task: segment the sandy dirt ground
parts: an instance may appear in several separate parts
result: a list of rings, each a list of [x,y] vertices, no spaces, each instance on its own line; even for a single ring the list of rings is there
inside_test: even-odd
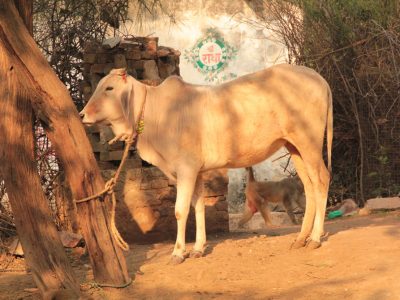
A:
[[[176,266],[167,265],[173,246],[173,242],[150,245],[132,245],[131,250],[127,255],[127,260],[134,283],[127,289],[116,292],[93,287],[85,292],[95,299],[272,299],[358,299],[366,300],[400,299],[400,212],[390,212],[361,217],[353,217],[327,222],[326,229],[329,234],[321,248],[311,251],[305,249],[288,250],[300,227],[296,226],[274,229],[267,229],[244,233],[233,233],[209,237],[208,247],[205,257],[197,259],[187,259],[183,264]],[[39,299],[37,292],[25,289],[35,288],[31,275],[21,272],[0,273],[0,299]],[[73,260],[74,269],[82,282],[89,282],[92,278],[90,266],[78,260]],[[193,246],[189,243],[188,250]],[[86,289],[91,285],[85,284]]]

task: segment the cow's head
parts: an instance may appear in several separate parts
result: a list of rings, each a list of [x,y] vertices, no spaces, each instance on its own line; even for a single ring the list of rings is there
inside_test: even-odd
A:
[[[84,108],[80,113],[83,123],[87,125],[102,124],[111,126],[116,138],[122,140],[127,138],[133,132],[135,120],[135,101],[143,102],[143,90],[144,86],[127,74],[125,69],[112,69],[109,74],[100,80],[95,91]]]

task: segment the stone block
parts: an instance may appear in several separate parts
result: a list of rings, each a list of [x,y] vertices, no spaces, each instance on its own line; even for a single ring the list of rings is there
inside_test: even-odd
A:
[[[97,63],[103,64],[108,63],[109,63],[113,62],[113,58],[112,54],[108,53],[97,53]]]
[[[149,178],[165,177],[165,178],[167,177],[163,174],[161,170],[160,170],[156,167],[150,167],[148,168],[144,168],[142,172],[143,173],[143,177],[151,179]]]
[[[90,74],[104,74],[104,70],[106,66],[106,64],[93,64],[90,69]]]
[[[134,169],[126,169],[125,172],[125,176],[126,180],[130,180],[135,181],[140,180],[142,177],[142,172],[140,168],[136,168]]]
[[[144,60],[152,60],[156,58],[156,53],[151,53],[147,51],[141,51],[141,58]]]
[[[114,150],[116,151],[101,152],[100,155],[100,160],[103,161],[117,161],[121,160],[121,159],[123,155],[123,150]]]
[[[178,50],[173,49],[175,50],[173,50],[174,55],[178,57],[179,59],[179,57],[181,54],[182,53]]]
[[[155,167],[151,168],[149,168],[151,173],[151,176],[154,178],[160,177],[164,177],[167,178],[163,172],[159,169]]]
[[[138,80],[142,80],[143,78],[143,74],[144,70],[142,69],[136,69],[137,74],[137,78]]]
[[[142,160],[137,156],[133,156],[133,157],[126,159],[125,164],[125,169],[140,168],[141,168],[142,164]]]
[[[171,54],[171,51],[167,48],[163,47],[158,50],[157,51],[157,56],[160,57],[165,57]]]
[[[100,141],[107,143],[113,138],[114,138],[114,135],[110,127],[102,127],[100,131]]]
[[[141,58],[141,51],[137,49],[134,49],[126,51],[126,59],[131,60],[140,60]]]
[[[87,76],[90,74],[90,71],[92,64],[88,63],[84,63],[83,66],[83,73],[86,77]]]
[[[100,161],[97,159],[98,160],[97,163],[100,169],[100,170],[104,170],[115,169],[115,165],[111,162]]]
[[[93,150],[93,152],[100,152],[105,150],[103,146],[100,142],[99,138],[99,134],[87,134],[88,138]]]
[[[140,185],[140,189],[143,190],[148,190],[152,188],[151,186],[151,182],[142,182]]]
[[[105,49],[110,49],[116,47],[121,41],[121,37],[117,36],[111,38],[109,38],[103,41],[102,46]]]
[[[87,41],[89,42],[85,42],[84,49],[84,53],[96,53],[97,50],[100,45],[98,45],[100,44],[94,41]]]
[[[107,74],[105,75],[109,74],[110,71],[115,68],[114,63],[107,63],[104,65],[103,74]]]
[[[145,60],[128,60],[130,59],[127,60],[128,68],[129,68],[137,70],[143,70],[144,68],[144,64]]]
[[[96,54],[92,53],[86,53],[83,55],[83,59],[84,63],[87,63],[92,64],[96,62]]]
[[[168,179],[158,178],[154,179],[152,179],[151,182],[151,188],[156,189],[158,189],[168,187]]]
[[[158,42],[159,38],[157,37],[147,37],[145,46],[147,51],[152,54],[156,54],[158,49]]]
[[[100,129],[101,130],[99,126],[100,125],[93,125],[89,127],[84,127],[86,132],[89,134],[90,133],[100,133]]]
[[[162,190],[159,194],[159,198],[161,202],[175,202],[176,198],[176,188],[174,187],[167,187],[169,188],[162,189]]]
[[[115,68],[125,68],[127,67],[127,63],[126,60],[125,55],[121,54],[115,54],[114,57],[114,64]]]
[[[114,176],[116,172],[116,170],[103,170],[101,171],[102,177],[106,180],[108,180]]]
[[[158,69],[159,73],[159,76],[164,79],[173,74],[174,74],[176,68],[175,64],[171,64],[167,62],[163,62],[163,61],[159,59],[157,62]]]
[[[148,80],[160,80],[159,74],[156,62],[153,60],[149,60],[144,62],[144,66],[143,79]]]
[[[128,67],[127,70],[128,75],[129,75],[137,79],[138,78],[138,74],[137,74],[136,70]]]
[[[108,145],[109,150],[124,150],[124,146],[125,146],[124,142],[120,141],[116,142],[112,144]]]
[[[101,76],[98,74],[92,74],[91,77],[91,86],[93,91],[95,90],[97,86],[99,81],[101,80],[102,76]]]
[[[389,197],[387,198],[375,198],[367,200],[366,205],[367,208],[371,210],[389,210],[400,209],[400,197]]]
[[[139,49],[140,47],[140,43],[134,38],[122,38],[121,42],[119,44],[119,48],[128,49]]]

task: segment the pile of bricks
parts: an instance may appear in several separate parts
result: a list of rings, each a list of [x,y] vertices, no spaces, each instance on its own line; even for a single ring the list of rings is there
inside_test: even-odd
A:
[[[174,209],[176,196],[176,188],[160,170],[140,159],[135,150],[131,149],[120,177],[120,181],[116,188],[117,200],[117,212],[116,216],[117,226],[123,237],[129,242],[153,242],[176,238],[176,222]],[[166,47],[157,46],[157,38],[138,38],[126,39],[114,38],[100,45],[94,43],[88,44],[84,53],[85,71],[82,91],[87,101],[101,78],[113,68],[127,68],[128,73],[146,84],[155,86],[171,75],[179,75],[179,51]],[[225,232],[229,231],[229,220],[228,207],[226,199],[228,182],[226,170],[208,172],[204,174],[203,196],[206,204],[206,221],[207,233]],[[93,126],[87,129],[87,133],[100,168],[106,180],[114,175],[122,157],[124,145],[121,141],[109,146],[108,141],[114,137],[110,128]],[[192,208],[188,219],[187,234],[189,239],[194,238],[195,228],[195,221]]]
[[[124,38],[116,37],[105,41],[101,44],[95,42],[91,42],[86,44],[83,57],[84,65],[84,72],[83,70],[84,79],[81,84],[81,90],[85,99],[89,99],[101,78],[114,68],[125,68],[129,74],[144,83],[155,86],[162,82],[167,77],[173,75],[180,75],[179,66],[179,62],[180,52],[171,48],[162,46],[158,46],[158,38],[154,37],[140,38],[142,37],[128,38]]]

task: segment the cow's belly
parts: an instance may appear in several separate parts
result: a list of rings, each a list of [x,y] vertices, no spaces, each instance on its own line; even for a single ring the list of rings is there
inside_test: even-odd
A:
[[[238,168],[250,166],[259,163],[263,161],[278,151],[281,147],[285,145],[285,141],[281,138],[270,143],[262,143],[256,146],[252,146],[246,147],[246,145],[239,145],[238,150],[232,152],[232,156],[228,159],[226,167],[231,168]]]
[[[210,152],[206,154],[207,158],[205,162],[204,167],[208,169],[219,168],[240,168],[254,165],[263,161],[272,155],[282,147],[285,145],[286,141],[280,138],[271,141],[266,140],[257,144],[244,142],[240,143],[239,141],[228,146],[219,147],[218,151],[214,153]]]

